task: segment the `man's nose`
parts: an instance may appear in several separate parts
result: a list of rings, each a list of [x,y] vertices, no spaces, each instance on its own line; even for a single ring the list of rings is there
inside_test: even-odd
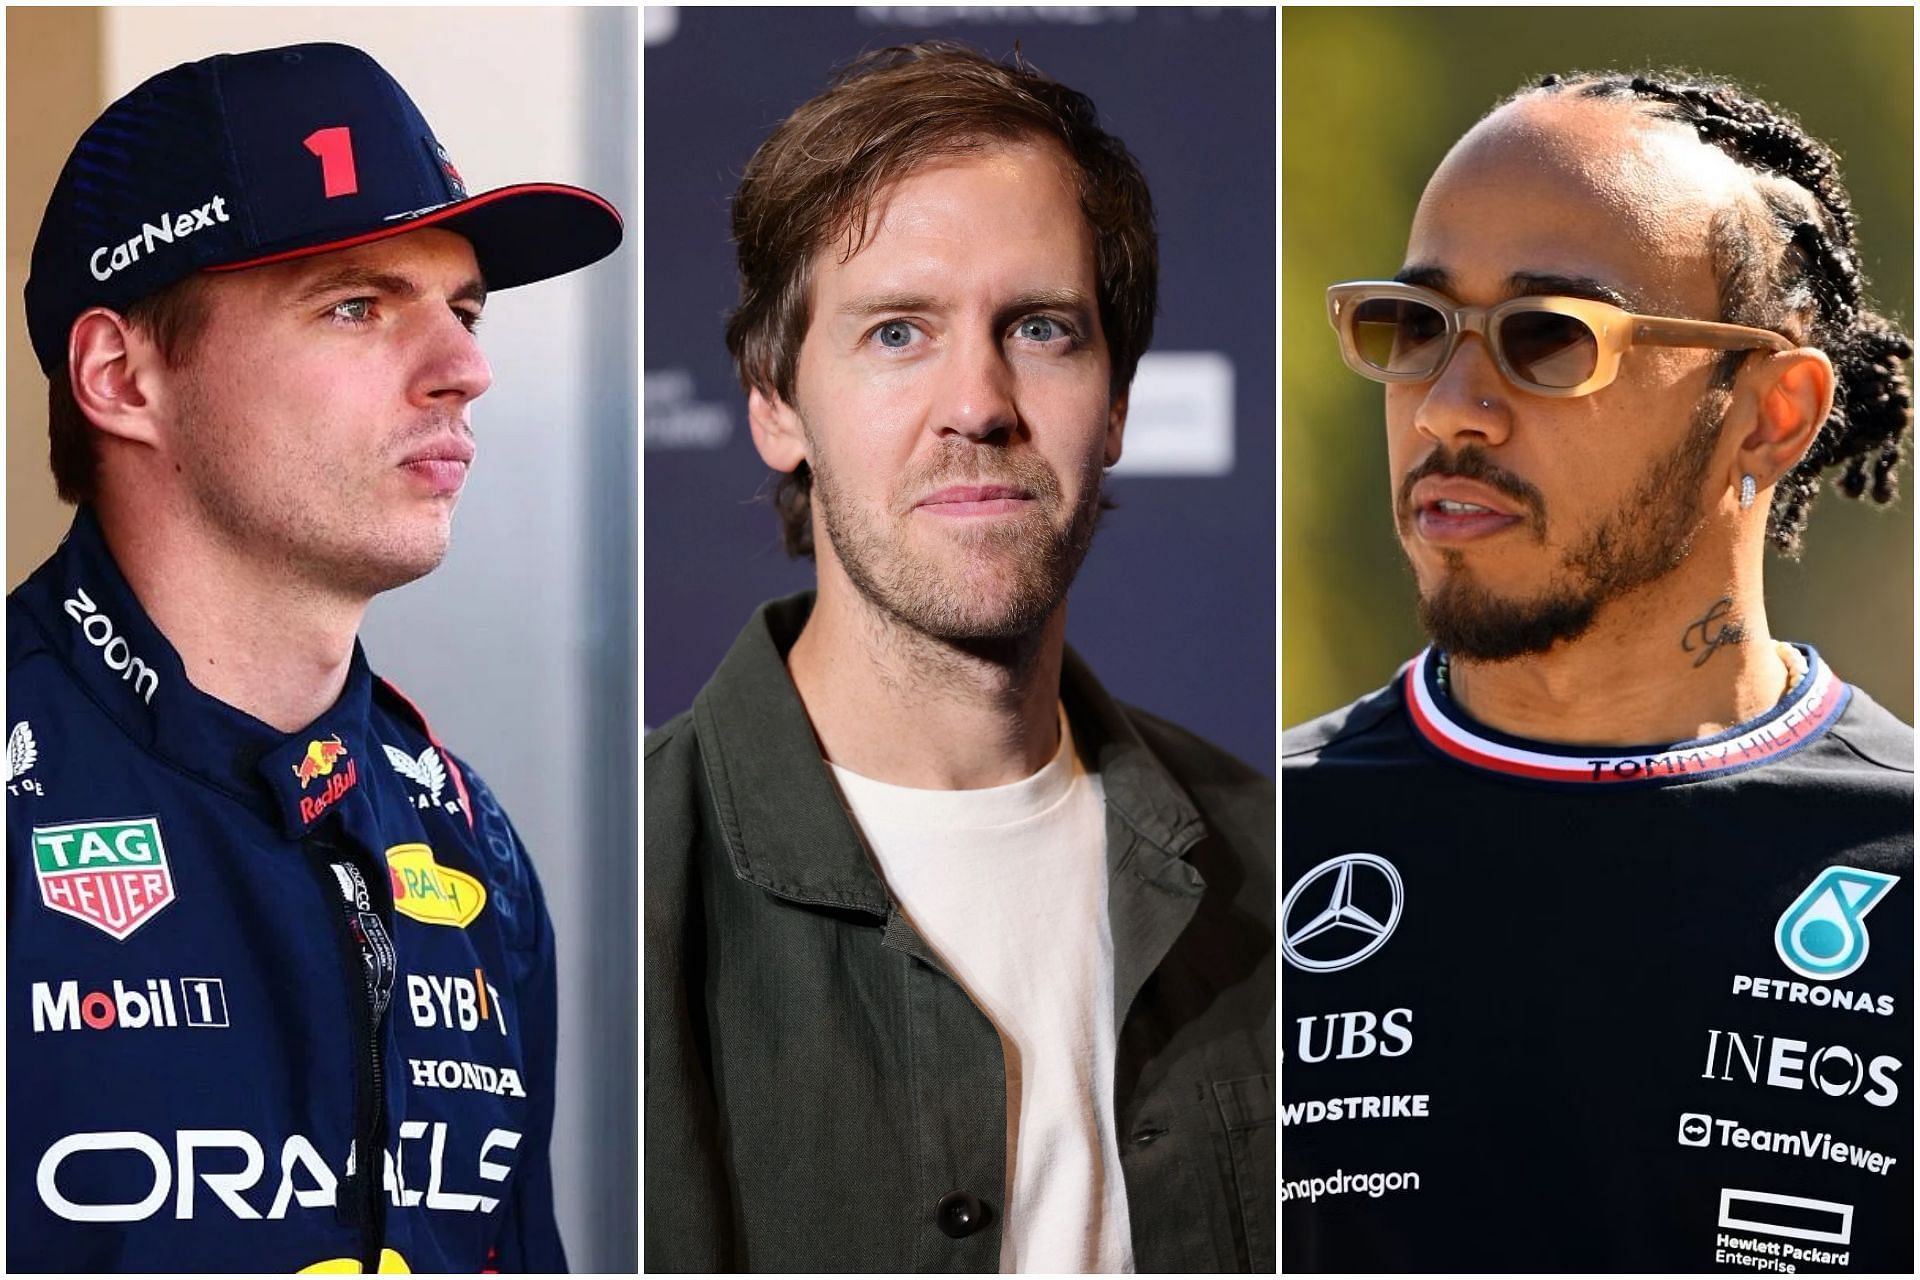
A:
[[[939,435],[958,435],[978,442],[1009,436],[1017,429],[1019,421],[1012,368],[998,342],[985,336],[956,340],[941,371],[941,386],[930,424]]]
[[[449,310],[443,318],[432,321],[430,332],[423,339],[420,371],[415,383],[415,399],[424,406],[453,400],[463,403],[478,398],[490,388],[492,380],[491,368],[474,334],[459,315]]]
[[[1493,446],[1504,442],[1510,431],[1511,386],[1501,374],[1484,337],[1474,332],[1462,336],[1445,366],[1428,384],[1413,418],[1416,431],[1449,448],[1471,443]]]

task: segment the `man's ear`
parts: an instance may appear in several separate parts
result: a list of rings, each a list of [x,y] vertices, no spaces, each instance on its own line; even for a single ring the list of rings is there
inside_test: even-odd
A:
[[[110,437],[157,447],[162,435],[159,412],[163,363],[157,346],[120,314],[98,306],[82,313],[70,327],[67,370],[75,402],[92,424]]]
[[[750,430],[757,451],[771,469],[789,474],[807,459],[807,443],[800,415],[777,394],[756,387],[749,391],[748,405]]]
[[[1762,489],[1773,484],[1793,469],[1807,452],[1831,410],[1836,384],[1831,362],[1824,352],[1810,347],[1772,354],[1755,371],[1756,414],[1753,426],[1741,442],[1736,462],[1743,474],[1752,474]]]
[[[1114,397],[1110,406],[1105,445],[1105,465],[1111,469],[1121,459],[1124,430],[1128,407],[1128,391],[1123,391]]]

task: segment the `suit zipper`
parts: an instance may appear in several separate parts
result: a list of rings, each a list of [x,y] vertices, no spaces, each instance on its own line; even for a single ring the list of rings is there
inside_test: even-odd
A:
[[[363,1274],[376,1273],[384,1241],[385,1206],[382,1181],[385,1146],[384,1085],[380,1030],[397,969],[390,934],[383,917],[390,917],[390,905],[374,886],[386,887],[383,880],[368,874],[364,856],[343,844],[312,834],[305,843],[319,856],[318,866],[327,890],[342,907],[341,955],[349,975],[350,1029],[354,1070],[353,1168],[341,1184],[336,1211],[344,1223],[359,1227],[359,1253]]]

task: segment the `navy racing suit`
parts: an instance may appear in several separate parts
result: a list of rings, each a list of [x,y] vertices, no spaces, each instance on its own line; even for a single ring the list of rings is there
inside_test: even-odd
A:
[[[555,990],[553,941],[542,893],[511,825],[480,779],[436,742],[416,709],[371,672],[357,644],[340,699],[306,729],[286,735],[198,691],[118,570],[93,513],[83,506],[60,549],[8,598],[7,1265],[10,1270],[480,1271],[565,1269],[553,1213],[548,1148],[554,1105]]]

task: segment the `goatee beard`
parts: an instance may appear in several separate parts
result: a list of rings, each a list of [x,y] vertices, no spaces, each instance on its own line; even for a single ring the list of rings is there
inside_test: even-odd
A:
[[[1621,508],[1610,514],[1562,559],[1567,584],[1530,599],[1500,598],[1476,579],[1464,553],[1443,551],[1444,577],[1433,590],[1422,593],[1417,607],[1419,622],[1437,646],[1456,658],[1493,663],[1549,652],[1556,645],[1581,639],[1592,629],[1605,605],[1668,575],[1684,561],[1706,516],[1701,495],[1730,396],[1710,390],[1690,419],[1686,436],[1674,450],[1656,459]],[[1527,504],[1531,518],[1529,529],[1536,541],[1545,542],[1545,503],[1537,489],[1494,465],[1482,447],[1470,445],[1449,457],[1437,451],[1406,477],[1400,512],[1403,553],[1412,515],[1404,495],[1424,475],[1460,475],[1487,483]]]

